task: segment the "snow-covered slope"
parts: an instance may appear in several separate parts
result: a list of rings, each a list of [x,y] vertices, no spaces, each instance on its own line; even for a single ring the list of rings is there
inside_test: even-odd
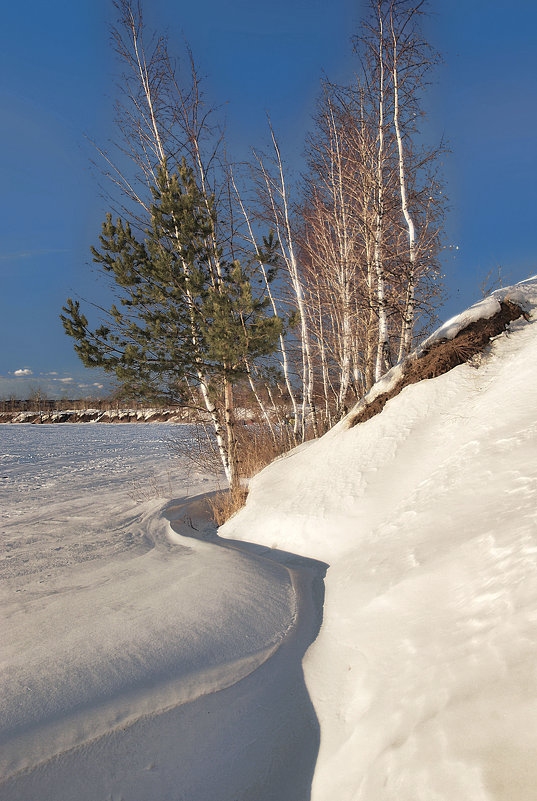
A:
[[[313,782],[312,801],[467,801],[519,801],[534,798],[537,784],[537,448],[537,282],[535,277],[506,292],[532,312],[530,322],[521,319],[493,342],[478,366],[465,364],[437,378],[408,386],[387,404],[381,414],[350,429],[344,422],[318,441],[302,447],[272,465],[253,480],[246,508],[220,530],[223,536],[253,541],[328,562],[324,616],[321,633],[304,658],[306,681],[321,727],[321,745]],[[494,299],[469,312],[471,320],[493,313]],[[452,336],[465,322],[452,319],[441,335]]]

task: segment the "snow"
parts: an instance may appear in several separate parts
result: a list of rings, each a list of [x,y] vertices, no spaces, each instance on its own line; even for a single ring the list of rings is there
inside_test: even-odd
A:
[[[3,717],[0,727],[0,795],[3,801],[176,801],[454,801],[521,801],[535,796],[537,732],[537,431],[536,330],[537,282],[537,277],[497,293],[442,326],[432,338],[448,338],[476,319],[494,314],[501,299],[509,296],[532,314],[493,341],[481,360],[406,388],[387,403],[381,414],[351,428],[347,419],[323,437],[279,459],[252,480],[247,505],[214,536],[196,498],[214,487],[188,463],[170,459],[165,443],[170,434],[188,436],[188,427],[147,424],[107,426],[0,426],[0,475],[3,585],[0,678]],[[320,580],[326,569],[324,606]]]
[[[110,423],[145,422],[157,422],[158,420],[178,423],[182,422],[187,416],[182,410],[176,408],[155,408],[143,409],[121,408],[101,410],[94,408],[65,409],[53,411],[40,411],[0,412],[0,423],[34,423],[37,417],[39,423],[93,422]]]
[[[351,429],[344,422],[321,439],[277,461],[253,480],[246,508],[221,530],[221,535],[247,539],[327,562],[323,628],[304,659],[306,682],[320,723],[321,739],[312,790],[313,801],[336,798],[340,801],[452,801],[455,797],[480,801],[516,801],[533,797],[537,776],[537,675],[535,664],[537,638],[537,396],[537,334],[534,322],[519,321],[511,325],[511,334],[495,339],[479,368],[465,364],[440,377],[409,386],[387,403],[381,414]],[[478,316],[494,314],[498,298],[508,295],[533,311],[537,305],[537,279],[500,292],[442,327],[437,337],[451,336]]]
[[[531,285],[535,278],[535,276],[515,286],[505,287],[498,289],[486,297],[477,302],[463,312],[455,316],[444,323],[429,337],[422,344],[420,350],[429,347],[433,342],[452,339],[464,328],[480,319],[489,319],[500,310],[500,302],[507,301],[520,305],[523,311],[532,307],[527,305],[527,285]]]
[[[355,406],[351,414],[352,419],[359,417],[363,410],[380,396],[392,393],[403,379],[405,368],[409,360],[419,359],[434,344],[452,340],[465,328],[481,319],[489,319],[501,310],[501,302],[508,301],[518,305],[527,316],[532,305],[528,306],[527,296],[522,286],[533,281],[535,277],[512,287],[500,288],[487,297],[483,298],[461,313],[449,319],[438,328],[417,347],[406,359],[399,362],[390,369],[373,385],[369,391]],[[346,425],[344,421],[335,426],[335,430],[345,429]]]
[[[275,797],[274,782],[284,782],[293,794],[313,768],[318,731],[301,672],[301,656],[316,632],[298,626],[307,605],[296,588],[308,582],[308,569],[298,571],[274,559],[211,543],[211,529],[190,500],[214,485],[184,461],[171,458],[166,443],[170,437],[188,436],[189,428],[143,423],[133,425],[3,426],[0,430],[2,556],[0,690],[3,705],[0,726],[0,795],[4,801],[115,798],[148,800],[244,798],[244,784],[266,777],[267,798]],[[279,748],[301,755],[306,769],[293,781],[287,763],[279,764],[274,756]]]

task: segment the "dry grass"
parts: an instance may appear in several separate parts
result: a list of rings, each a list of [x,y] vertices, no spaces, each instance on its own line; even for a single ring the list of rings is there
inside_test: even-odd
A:
[[[292,433],[283,427],[274,426],[272,434],[265,422],[250,422],[235,421],[235,433],[239,458],[239,470],[241,478],[250,478],[283,453],[293,448],[295,444],[292,439]],[[222,475],[222,464],[213,433],[207,424],[199,423],[191,427],[190,436],[176,439],[170,437],[166,441],[168,446],[173,453],[186,459],[203,472],[218,476]]]
[[[231,517],[243,507],[246,501],[248,492],[244,487],[236,490],[232,493],[228,490],[219,492],[209,498],[208,501],[212,518],[217,526],[221,526]]]
[[[159,498],[169,498],[173,497],[174,491],[174,486],[171,472],[168,470],[165,476],[151,476],[144,481],[134,480],[131,483],[131,488],[127,492],[128,496],[137,503],[141,503]]]
[[[290,431],[285,428],[274,425],[272,433],[265,421],[245,422],[238,420],[235,425],[235,432],[239,462],[239,476],[244,479],[249,479],[280,455],[294,447]],[[217,476],[222,478],[222,464],[213,434],[207,424],[199,423],[192,427],[190,436],[175,440],[170,438],[167,443],[172,452],[190,461],[197,470]],[[209,501],[212,516],[217,525],[221,525],[245,504],[247,491],[242,489],[231,496],[228,490],[220,492]]]
[[[189,461],[197,471],[217,476],[222,475],[222,463],[213,434],[208,424],[200,421],[192,424],[189,430],[189,436],[185,436],[183,431],[178,439],[171,437],[167,438],[166,442],[172,453]]]
[[[276,458],[293,447],[288,432],[282,428],[274,428],[272,434],[266,424],[261,422],[245,424],[238,423],[235,428],[239,457],[239,468],[241,477],[250,478],[259,472]]]
[[[239,457],[239,469],[241,477],[247,479],[252,477],[273,461],[277,457],[291,448],[290,439],[285,430],[271,432],[266,424],[259,422],[245,424],[238,422],[235,427]],[[245,488],[240,488],[232,493],[228,490],[218,493],[209,500],[212,518],[219,527],[244,506],[248,493]]]

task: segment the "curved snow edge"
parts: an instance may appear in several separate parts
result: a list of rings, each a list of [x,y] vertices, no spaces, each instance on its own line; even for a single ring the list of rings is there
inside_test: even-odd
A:
[[[292,570],[282,564],[288,575],[293,602],[289,624],[281,634],[267,643],[265,647],[211,667],[182,674],[153,685],[126,687],[116,696],[99,701],[95,699],[55,718],[49,719],[26,731],[17,734],[14,730],[2,745],[2,781],[12,780],[29,769],[34,770],[54,759],[88,746],[119,730],[123,730],[145,719],[161,715],[175,708],[196,702],[204,697],[230,688],[249,676],[271,659],[294,633],[297,626],[297,584]],[[179,545],[198,551],[213,547],[230,548],[228,543],[215,540],[207,541],[197,497],[175,507],[180,510],[189,522],[184,524],[186,529],[193,523],[200,522],[200,538],[189,533],[185,537],[173,527],[174,517],[170,513],[174,503],[158,501],[148,501],[142,523],[149,548],[160,550]],[[39,754],[38,759],[27,765],[20,756],[26,753]],[[245,557],[253,561],[263,559],[243,551]],[[76,741],[71,735],[76,731]]]

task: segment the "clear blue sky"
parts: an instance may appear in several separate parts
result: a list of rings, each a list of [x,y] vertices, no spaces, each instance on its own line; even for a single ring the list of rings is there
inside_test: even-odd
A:
[[[100,375],[82,368],[57,316],[68,295],[98,298],[99,290],[89,255],[89,245],[96,242],[106,207],[89,164],[92,153],[86,134],[103,143],[112,135],[115,65],[109,44],[108,24],[113,18],[112,0],[29,0],[4,4],[0,37],[0,92],[1,96],[0,157],[2,183],[0,239],[0,397],[38,386],[50,393],[72,397],[95,391]],[[445,168],[450,206],[448,242],[459,249],[446,251],[445,270],[449,298],[440,316],[449,316],[478,298],[481,279],[500,263],[510,283],[537,272],[537,4],[532,0],[430,0],[429,38],[446,59],[430,92],[430,134],[446,136],[452,151]],[[299,171],[303,144],[323,71],[333,80],[351,81],[353,65],[349,37],[356,31],[365,0],[243,0],[188,2],[181,0],[145,0],[147,24],[169,32],[172,52],[186,37],[204,76],[211,100],[224,104],[230,150],[238,159],[247,156],[250,146],[263,146],[266,140],[265,112],[269,110],[288,161]]]

